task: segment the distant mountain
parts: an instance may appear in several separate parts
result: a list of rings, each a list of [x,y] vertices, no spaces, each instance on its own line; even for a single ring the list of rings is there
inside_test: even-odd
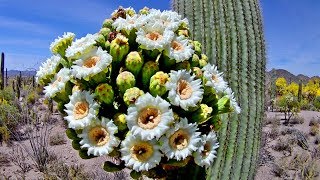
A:
[[[309,77],[305,75],[300,74],[296,76],[288,71],[283,69],[272,69],[271,71],[267,72],[266,73],[266,81],[269,82],[272,80],[270,79],[274,79],[274,80],[280,77],[284,77],[287,81],[288,85],[289,84],[292,82],[299,83],[300,80],[303,83],[307,83],[310,79],[315,78],[320,78],[319,76]]]
[[[36,75],[36,71],[21,71],[21,75],[25,77],[25,76],[30,77],[31,76],[35,76]],[[9,77],[11,77],[19,75],[20,71],[16,70],[10,70],[7,72]]]

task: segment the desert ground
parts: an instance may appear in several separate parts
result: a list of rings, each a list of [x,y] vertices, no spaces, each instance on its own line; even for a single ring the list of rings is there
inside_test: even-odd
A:
[[[266,116],[262,133],[262,140],[260,152],[260,158],[255,180],[292,179],[320,179],[319,175],[320,155],[320,138],[319,134],[320,112],[308,111],[302,111],[296,115],[298,116],[293,117],[290,124],[286,126],[282,120],[284,117],[282,113],[278,112],[266,112]]]

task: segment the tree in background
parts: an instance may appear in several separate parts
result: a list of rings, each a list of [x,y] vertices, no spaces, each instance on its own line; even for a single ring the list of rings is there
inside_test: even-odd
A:
[[[276,102],[276,105],[279,107],[281,112],[283,112],[285,117],[284,116],[285,123],[283,124],[288,125],[290,120],[295,114],[299,112],[299,103],[297,97],[290,93],[289,93],[279,97],[278,98]]]
[[[283,77],[279,77],[281,78],[277,78],[276,81],[276,87],[277,95],[281,96],[282,95],[284,94],[287,86],[287,82],[285,78]]]

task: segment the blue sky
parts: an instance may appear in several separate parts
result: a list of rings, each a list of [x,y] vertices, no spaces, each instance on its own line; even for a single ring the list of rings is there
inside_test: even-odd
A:
[[[98,31],[104,19],[109,17],[110,13],[120,5],[126,7],[131,6],[136,9],[140,9],[146,6],[164,10],[170,8],[170,0],[107,0],[59,0],[51,1],[29,0],[24,1],[12,0],[0,0],[0,50],[6,53],[6,67],[9,69],[23,69],[32,68],[37,69],[40,64],[50,56],[49,45],[56,37],[68,31],[73,32],[80,38],[88,33],[94,33]],[[262,0],[261,3],[263,11],[264,22],[267,45],[268,62],[267,66],[269,70],[272,68],[281,68],[286,69],[295,74],[320,75],[320,0]]]

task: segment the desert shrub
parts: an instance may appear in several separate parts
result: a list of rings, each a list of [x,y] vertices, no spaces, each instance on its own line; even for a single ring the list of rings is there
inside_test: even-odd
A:
[[[0,167],[5,165],[9,163],[10,163],[10,161],[7,154],[3,152],[0,152]]]
[[[284,139],[280,139],[276,144],[272,146],[272,149],[279,152],[284,151],[282,152],[286,151],[290,153],[291,155],[292,149],[292,148],[288,141]]]
[[[304,122],[304,118],[300,116],[295,116],[291,119],[290,123],[293,124],[303,124]]]
[[[320,110],[320,96],[318,96],[314,99],[313,103],[313,107],[314,106],[316,110]]]
[[[312,159],[320,159],[320,145],[318,145],[311,151],[311,155]]]
[[[284,164],[284,163],[281,162],[277,164],[273,164],[271,171],[276,177],[285,178],[283,177],[287,176],[287,168]]]
[[[13,101],[15,96],[13,90],[12,92],[12,88],[6,87],[5,86],[4,90],[0,90],[0,99],[3,99],[9,102]]]
[[[28,158],[27,154],[21,147],[17,146],[15,147],[13,147],[11,152],[10,153],[9,157],[10,161],[18,167],[18,170],[16,171],[17,175],[18,175],[23,179],[25,179],[26,173],[30,171],[32,168],[30,164],[28,162]]]
[[[0,142],[2,138],[2,140],[7,141],[10,139],[10,134],[15,132],[20,120],[21,114],[19,110],[14,104],[4,103],[0,103]]]
[[[313,142],[317,145],[320,144],[320,135],[319,134],[315,136],[315,141]]]
[[[309,126],[318,126],[319,124],[319,120],[313,117],[312,118],[309,123]]]
[[[303,99],[300,103],[300,109],[303,110],[310,110],[312,105],[307,99]]]
[[[284,129],[280,131],[280,133],[283,137],[284,136],[288,134],[292,134],[295,130],[292,128],[284,128]]]
[[[279,131],[278,128],[273,127],[269,133],[268,132],[268,137],[272,139],[272,140],[276,139],[279,135]]]
[[[66,180],[83,179],[91,179],[89,173],[87,173],[82,164],[78,165],[78,164],[67,165],[64,161],[60,160],[57,160],[50,163],[49,162],[48,168],[45,174],[45,180],[49,180],[62,179]]]
[[[308,161],[301,170],[301,174],[300,174],[302,179],[305,180],[312,180],[319,176],[319,167],[318,163],[314,160],[310,161]]]
[[[301,170],[304,166],[305,163],[311,159],[310,155],[307,153],[298,153],[300,154],[295,154],[291,160],[290,163],[290,169],[297,170]]]
[[[319,134],[319,126],[314,125],[310,127],[310,135],[315,136]]]
[[[27,103],[30,104],[35,104],[36,101],[39,97],[38,93],[37,95],[35,91],[30,92],[27,96]]]
[[[57,145],[61,145],[66,143],[66,140],[64,134],[58,133],[57,134],[50,136],[49,143],[51,146]]]
[[[273,117],[267,117],[265,116],[264,120],[264,124],[267,125],[271,124],[274,125],[280,125],[280,119],[275,116]]]

